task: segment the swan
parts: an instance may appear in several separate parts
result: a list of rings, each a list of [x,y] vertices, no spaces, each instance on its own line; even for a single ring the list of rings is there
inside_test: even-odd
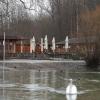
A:
[[[73,80],[71,79],[69,79],[70,82],[66,89],[66,94],[68,94],[72,95],[77,94],[77,87],[73,84]]]

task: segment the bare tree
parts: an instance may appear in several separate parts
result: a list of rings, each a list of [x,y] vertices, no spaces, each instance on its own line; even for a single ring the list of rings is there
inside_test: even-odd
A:
[[[87,13],[82,14],[82,18],[81,16],[82,20],[82,24],[81,22],[82,26],[81,28],[83,31],[83,35],[85,35],[86,39],[88,37],[92,37],[94,38],[89,38],[91,39],[86,41],[87,47],[87,63],[90,65],[94,65],[94,66],[99,64],[100,62],[100,42],[99,44],[100,36],[100,27],[99,29],[100,23],[100,15],[99,10],[100,12],[100,6],[99,8],[97,5],[96,10],[90,11],[85,12]],[[92,52],[89,51],[92,50]],[[92,43],[90,42],[93,41]],[[92,39],[94,40],[91,40]]]
[[[0,13],[0,20],[1,18],[0,23],[0,31],[1,29],[0,34],[2,34],[5,30],[6,34],[10,34],[9,35],[13,33],[16,34],[21,34],[32,33],[32,27],[33,23],[32,25],[33,22],[31,18],[30,19],[31,14],[23,7],[23,5],[16,1],[15,3],[15,0],[0,0],[0,8],[1,6]]]

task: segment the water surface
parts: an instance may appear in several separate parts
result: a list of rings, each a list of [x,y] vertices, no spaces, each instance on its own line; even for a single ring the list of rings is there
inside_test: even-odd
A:
[[[3,84],[2,79],[2,70],[0,70],[0,100],[95,100],[100,100],[100,72],[96,71],[91,70],[93,71],[88,70],[84,71],[76,70],[66,70],[68,69],[61,70],[45,69],[35,70],[31,69],[27,69],[19,70],[21,69],[11,68],[13,69],[9,69],[5,70],[5,84]],[[76,95],[76,99],[74,95],[73,96],[67,95],[67,97],[65,91],[67,86],[69,82],[70,81],[66,80],[71,78],[75,80],[74,83],[77,87],[78,89],[78,94]],[[4,91],[4,95],[3,97],[3,93]],[[79,79],[81,80],[78,80]]]

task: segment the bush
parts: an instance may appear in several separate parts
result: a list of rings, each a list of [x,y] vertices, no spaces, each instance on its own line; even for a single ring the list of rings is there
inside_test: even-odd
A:
[[[97,67],[98,67],[100,63],[99,57],[93,57],[95,56],[91,57],[87,57],[86,59],[86,63],[88,67],[94,67],[92,68]]]

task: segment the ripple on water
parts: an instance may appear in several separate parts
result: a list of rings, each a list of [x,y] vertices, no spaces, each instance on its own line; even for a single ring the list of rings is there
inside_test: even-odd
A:
[[[13,84],[0,84],[0,88],[6,88],[15,87],[17,85]]]
[[[44,91],[55,92],[56,93],[65,95],[66,94],[65,90],[66,91],[63,87],[63,89],[55,89],[55,88],[42,85],[36,84],[25,84],[22,86],[26,89],[24,90],[35,91]],[[99,91],[100,89],[95,89],[91,90],[87,89],[87,90],[78,91],[77,95],[80,95],[88,93],[88,92]]]
[[[66,90],[64,89],[56,89],[52,87],[44,86],[42,86],[38,84],[23,84],[23,86],[22,87],[26,89],[24,90],[37,91],[41,91],[41,90],[45,91],[54,92],[60,94],[64,94],[65,95],[66,94]],[[78,91],[77,95],[78,94],[82,94],[86,93],[90,91],[93,91],[91,90],[85,90],[83,91]]]

